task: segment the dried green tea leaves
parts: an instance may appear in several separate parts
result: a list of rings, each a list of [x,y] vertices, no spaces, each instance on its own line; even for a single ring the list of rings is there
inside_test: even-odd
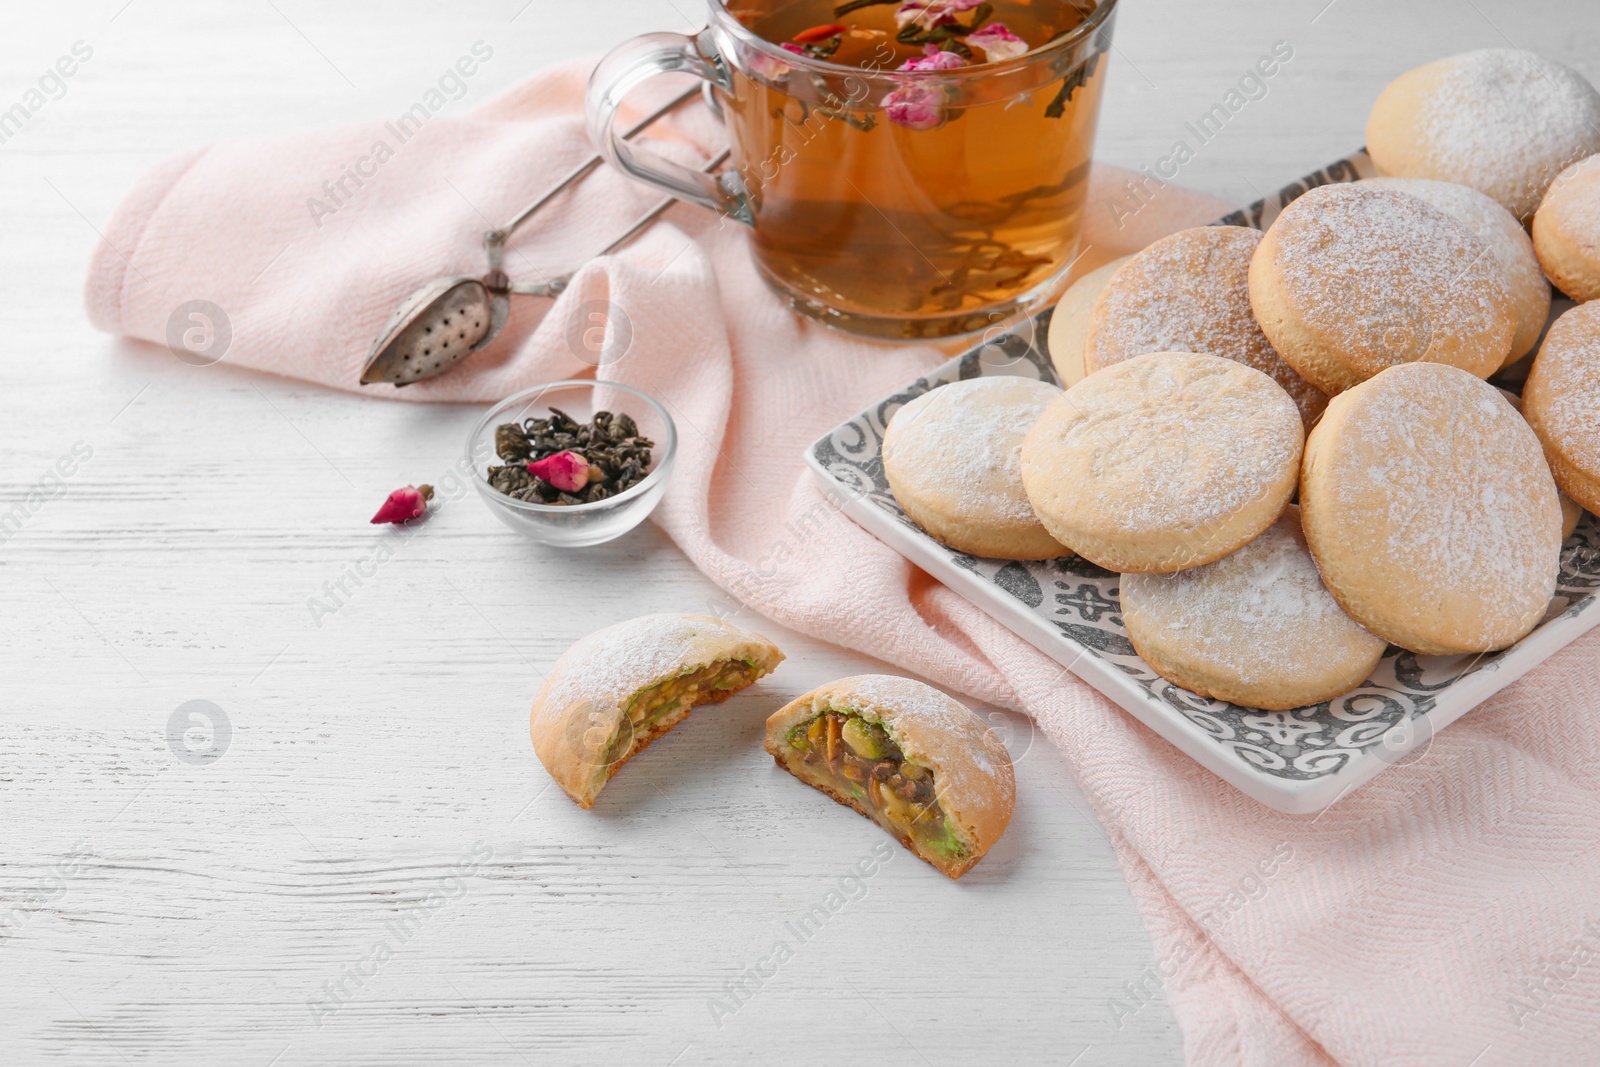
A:
[[[599,410],[589,422],[581,423],[554,407],[548,417],[500,425],[495,432],[496,452],[505,465],[490,467],[486,476],[491,487],[514,499],[546,505],[572,505],[597,502],[618,495],[643,480],[650,471],[654,441],[642,436],[633,417]],[[602,474],[598,480],[591,479],[579,492],[566,492],[530,473],[527,466],[568,450],[578,454]]]

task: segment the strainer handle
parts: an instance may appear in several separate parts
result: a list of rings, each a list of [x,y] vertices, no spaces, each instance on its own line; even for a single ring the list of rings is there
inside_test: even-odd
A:
[[[615,129],[616,116],[626,96],[652,77],[672,73],[689,73],[716,87],[731,88],[714,57],[703,56],[696,39],[675,33],[660,32],[638,36],[615,49],[600,62],[589,81],[586,94],[587,125],[592,141],[608,162],[636,180],[680,199],[747,223],[753,221],[748,204],[733,183],[725,184],[716,176],[691,169],[627,142]]]

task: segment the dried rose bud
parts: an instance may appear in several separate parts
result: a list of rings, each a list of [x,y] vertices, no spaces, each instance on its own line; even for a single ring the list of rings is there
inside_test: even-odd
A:
[[[961,56],[953,52],[940,50],[936,45],[929,44],[924,47],[924,55],[906,60],[897,70],[911,72],[938,71],[956,69],[967,66],[967,61]]]
[[[393,491],[371,521],[372,524],[401,524],[420,517],[428,510],[428,502],[434,495],[433,487],[425,484],[419,487],[409,486]]]
[[[948,25],[955,22],[955,13],[971,10],[980,6],[984,0],[908,0],[895,13],[897,24],[902,30],[914,23],[925,29],[931,29],[940,25]]]
[[[564,492],[573,493],[582,490],[591,480],[591,469],[587,459],[574,451],[564,451],[526,465],[529,473]]]
[[[993,22],[965,38],[967,45],[982,49],[988,62],[1000,62],[1019,57],[1027,53],[1030,49],[1026,41],[1015,34],[1003,23]]]
[[[945,120],[943,106],[945,99],[944,91],[938,85],[904,84],[886,96],[883,101],[890,121],[895,124],[913,130],[921,131],[939,127]]]
[[[791,66],[779,60],[760,53],[752,52],[747,58],[749,69],[759,77],[772,81],[780,80],[793,70]],[[805,48],[784,42],[780,47],[795,54],[806,55]]]

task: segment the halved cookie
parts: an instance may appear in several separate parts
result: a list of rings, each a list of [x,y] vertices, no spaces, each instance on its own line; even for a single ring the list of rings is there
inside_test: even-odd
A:
[[[886,675],[862,675],[831,682],[791,702],[768,719],[765,746],[779,765],[801,780],[875,821],[914,853],[954,879],[974,866],[1004,833],[1015,801],[1015,780],[1009,752],[976,714],[943,692],[916,680]]]
[[[773,670],[785,657],[768,639],[709,616],[689,614],[659,614],[637,618],[602,629],[578,641],[559,658],[533,702],[529,727],[536,754],[557,784],[584,809],[590,808],[602,788],[624,763],[687,716],[694,705],[721,702]]]

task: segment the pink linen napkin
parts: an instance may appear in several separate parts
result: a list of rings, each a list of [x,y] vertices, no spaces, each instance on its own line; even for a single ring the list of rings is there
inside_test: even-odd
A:
[[[798,318],[753,275],[742,227],[682,205],[630,248],[584,269],[560,301],[520,300],[505,336],[455,374],[401,391],[369,386],[368,396],[414,400],[493,400],[534,383],[588,372],[596,357],[581,341],[595,307],[626,319],[631,345],[598,373],[661,396],[681,426],[680,468],[655,519],[712,579],[755,609],[796,629],[875,655],[960,693],[1031,714],[1067,759],[1113,842],[1156,944],[1156,959],[1107,1010],[1107,1027],[1121,1027],[1163,985],[1195,1065],[1468,1065],[1596,1062],[1600,966],[1600,632],[1593,633],[1441,735],[1424,756],[1391,771],[1320,817],[1279,815],[1245,798],[838,513],[803,468],[801,452],[817,436],[946,358],[932,348],[879,346],[852,340]],[[88,314],[100,329],[164,343],[174,308],[196,299],[220,306],[232,325],[226,361],[352,390],[370,343],[396,305],[422,283],[445,274],[481,274],[480,232],[507,219],[590,151],[580,114],[587,63],[550,70],[463,118],[435,117],[403,144],[383,122],[190,152],[155,168],[126,198],[90,265]],[[655,197],[604,167],[519,236],[506,262],[514,278],[574,267]],[[1128,173],[1100,166],[1094,176],[1083,270],[1226,210],[1217,200],[1168,188],[1129,218]],[[666,150],[693,162],[721,136],[700,108],[674,122]],[[362,164],[383,141],[390,158]]]

